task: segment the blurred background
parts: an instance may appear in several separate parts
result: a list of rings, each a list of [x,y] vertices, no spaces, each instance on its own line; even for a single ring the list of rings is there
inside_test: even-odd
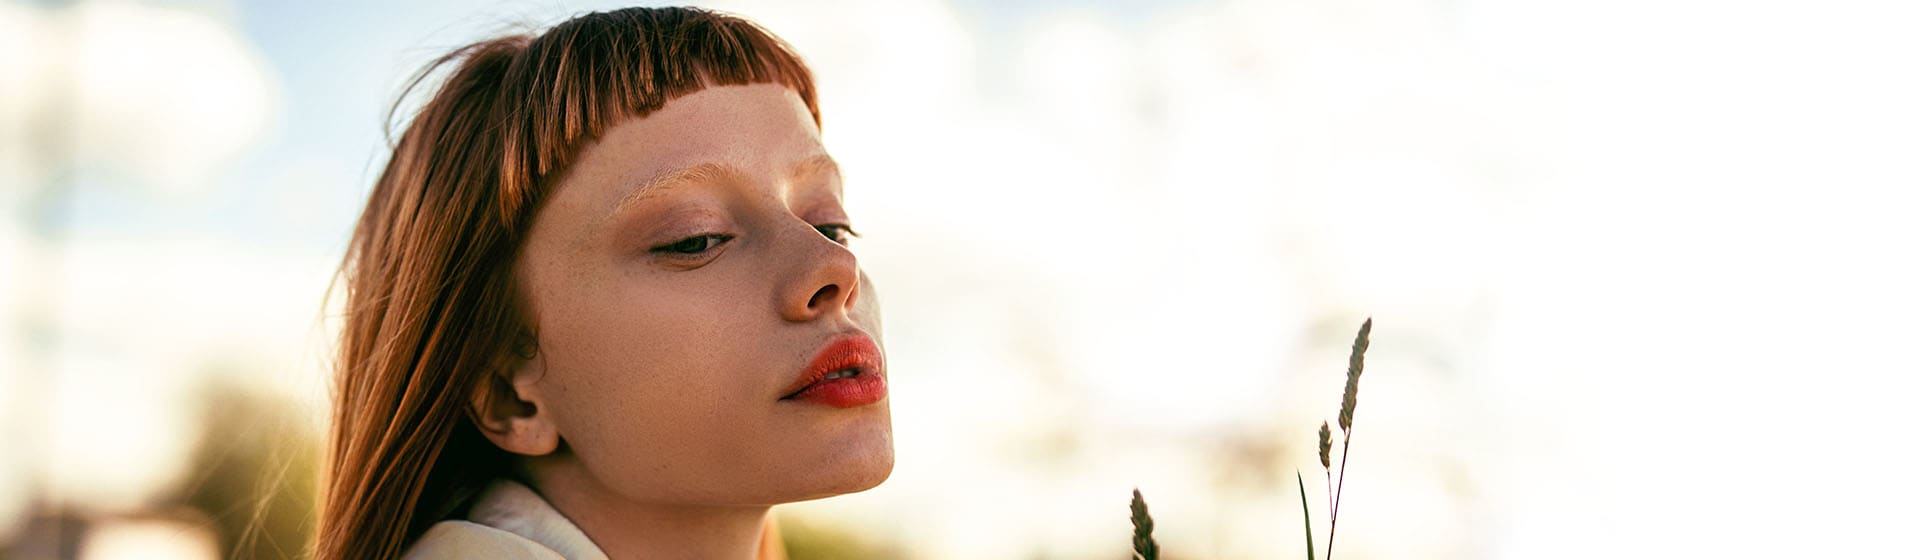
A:
[[[898,459],[892,479],[870,492],[778,507],[795,558],[1126,558],[1130,490],[1146,495],[1166,558],[1301,558],[1300,493],[1283,475],[1303,472],[1310,504],[1325,505],[1314,432],[1337,414],[1348,346],[1363,319],[1375,318],[1339,531],[1341,558],[1914,557],[1919,489],[1911,398],[1920,387],[1920,219],[1920,6],[1910,2],[1375,0],[1194,1],[770,0],[707,4],[754,18],[796,45],[818,73],[827,144],[846,169],[849,211],[865,237],[853,242],[884,303]],[[296,557],[309,535],[335,327],[322,297],[386,150],[384,112],[408,75],[430,59],[475,39],[618,4],[520,1],[307,2],[0,1],[0,559]]]

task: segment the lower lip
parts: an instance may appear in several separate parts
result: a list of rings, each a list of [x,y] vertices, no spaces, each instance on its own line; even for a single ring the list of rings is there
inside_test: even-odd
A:
[[[872,374],[862,374],[857,376],[825,380],[814,384],[788,400],[800,401],[821,404],[838,408],[850,408],[868,405],[882,400],[887,394],[886,382],[881,376]]]

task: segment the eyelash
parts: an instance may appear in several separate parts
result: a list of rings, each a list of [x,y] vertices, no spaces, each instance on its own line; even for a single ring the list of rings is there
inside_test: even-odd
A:
[[[652,252],[664,254],[674,257],[696,257],[733,239],[734,236],[726,234],[707,234],[679,240],[669,244],[654,248]],[[816,231],[827,228],[835,228],[852,237],[860,237],[859,233],[846,224],[823,224],[815,227]],[[703,247],[691,252],[678,251],[674,249],[681,247],[689,242],[710,239],[719,239],[708,243]],[[839,238],[822,231],[822,235],[845,246],[851,240]]]
[[[842,231],[847,235],[851,237],[860,237],[859,233],[855,231],[848,224],[823,224],[815,227],[817,231],[822,228],[837,228]],[[845,245],[849,243],[851,239],[841,239],[827,234],[823,232],[824,235],[838,243]]]
[[[664,254],[670,257],[681,258],[696,257],[717,246],[733,239],[733,235],[721,234],[708,234],[688,238],[655,248],[651,252]],[[674,250],[694,241],[708,240],[709,239],[718,239],[708,243],[703,247],[692,252]]]

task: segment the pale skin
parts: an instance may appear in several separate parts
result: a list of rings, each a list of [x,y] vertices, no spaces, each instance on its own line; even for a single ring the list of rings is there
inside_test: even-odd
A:
[[[519,457],[532,486],[612,558],[753,558],[771,506],[867,490],[888,479],[894,463],[889,401],[844,409],[779,398],[816,353],[833,335],[860,330],[881,343],[881,316],[871,283],[850,248],[840,177],[801,98],[782,85],[713,86],[670,101],[654,113],[617,124],[581,152],[539,210],[514,266],[537,336],[537,357],[501,377],[494,399],[473,399],[476,422],[493,443]]]

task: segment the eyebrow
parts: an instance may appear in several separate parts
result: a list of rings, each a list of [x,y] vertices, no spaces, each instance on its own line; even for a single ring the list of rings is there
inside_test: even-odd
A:
[[[789,169],[788,180],[796,183],[809,179],[830,174],[837,177],[840,171],[836,160],[826,153],[820,153],[798,161]]]
[[[677,187],[691,183],[724,179],[738,179],[747,175],[739,168],[719,163],[705,162],[658,174],[627,193],[614,205],[607,218],[611,219],[625,212],[626,208],[663,195]],[[837,162],[829,154],[821,153],[797,161],[788,169],[787,180],[797,182],[829,174],[838,176],[839,170]]]

